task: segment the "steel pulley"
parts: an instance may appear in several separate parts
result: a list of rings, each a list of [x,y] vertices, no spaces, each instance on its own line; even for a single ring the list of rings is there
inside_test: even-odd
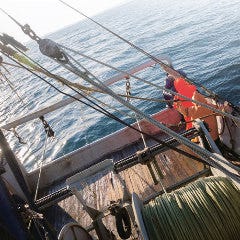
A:
[[[55,59],[65,64],[69,62],[69,60],[65,53],[59,48],[58,44],[50,39],[40,39],[38,42],[41,53],[47,56]]]

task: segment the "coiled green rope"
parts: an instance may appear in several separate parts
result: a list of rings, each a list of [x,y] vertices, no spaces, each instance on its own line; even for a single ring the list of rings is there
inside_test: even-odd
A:
[[[143,217],[150,240],[177,240],[217,240],[236,240],[240,239],[240,192],[230,179],[221,177],[210,177],[199,180],[171,193],[158,197],[145,206],[142,211]]]

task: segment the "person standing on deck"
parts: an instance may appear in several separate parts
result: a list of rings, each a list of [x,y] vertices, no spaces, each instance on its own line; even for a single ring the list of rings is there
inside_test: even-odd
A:
[[[176,103],[177,107],[177,110],[185,116],[183,117],[191,118],[189,119],[194,120],[198,118],[202,118],[202,119],[207,125],[209,129],[210,134],[212,138],[217,144],[218,146],[219,140],[220,142],[219,137],[217,123],[216,116],[213,111],[205,107],[199,105],[195,103],[192,103],[192,106],[186,106],[180,101]],[[192,98],[194,100],[203,103],[208,104],[207,101],[204,96],[197,91],[194,91]]]

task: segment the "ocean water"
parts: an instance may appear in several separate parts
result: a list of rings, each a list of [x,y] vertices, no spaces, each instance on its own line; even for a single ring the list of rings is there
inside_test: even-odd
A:
[[[170,56],[176,69],[182,69],[187,73],[188,77],[204,85],[218,94],[235,104],[240,105],[240,16],[239,12],[240,6],[240,0],[226,1],[204,0],[200,1],[188,0],[181,1],[173,0],[143,0],[139,1],[131,1],[119,7],[107,11],[93,18],[115,32],[153,55],[165,54]],[[122,125],[100,114],[81,103],[76,102],[44,116],[55,131],[55,139],[47,142],[44,157],[44,164],[49,162],[80,147],[97,140],[123,127]],[[114,36],[88,20],[84,20],[78,23],[61,30],[46,37],[73,49],[114,66],[124,71],[148,60],[148,58]],[[5,84],[1,84],[2,93],[0,97],[1,125],[26,114],[46,107],[66,97],[56,91],[36,77],[22,69],[10,68],[11,74],[8,78],[13,82],[15,87],[24,100],[24,106]],[[46,137],[41,122],[37,119],[16,128],[17,132],[27,144],[20,144],[12,132],[4,131],[12,148],[25,167],[29,171],[39,166],[43,155]],[[27,45],[30,49],[28,54],[49,70],[65,77],[72,81],[84,84],[82,80],[67,71],[46,57],[40,54],[36,43],[31,42]],[[94,62],[85,59],[76,54],[71,55],[87,68],[96,76],[103,81],[118,73]],[[132,94],[137,96],[163,99],[161,90],[131,79]],[[164,84],[165,75],[158,66],[143,71],[138,76],[161,86]],[[131,102],[146,113],[151,114],[163,109],[165,105],[160,103],[135,100]],[[131,113],[111,98],[100,94],[94,94],[94,96],[126,113]],[[125,94],[125,80],[111,86],[115,92]],[[113,109],[108,110],[130,123],[134,120]],[[73,95],[72,91],[51,80],[49,80],[62,90]]]

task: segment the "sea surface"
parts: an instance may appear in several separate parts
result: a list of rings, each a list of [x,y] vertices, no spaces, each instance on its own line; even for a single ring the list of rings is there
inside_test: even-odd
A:
[[[94,19],[129,41],[155,56],[162,54],[170,56],[172,60],[174,68],[184,70],[188,77],[205,86],[236,105],[240,105],[240,0],[203,0],[199,1],[191,0],[180,1],[176,0],[138,0],[128,2],[121,6],[107,11],[94,17]],[[122,128],[121,124],[108,118],[79,102],[76,102],[44,116],[55,132],[55,139],[46,141],[46,135],[39,118],[16,128],[17,132],[26,143],[21,145],[12,132],[4,131],[11,146],[20,160],[29,172],[40,165],[41,161],[45,164],[74,150],[99,139]],[[73,25],[51,34],[46,37],[68,47],[123,70],[127,70],[148,60],[147,57],[108,32],[88,20],[83,20]],[[22,69],[16,68],[8,68],[11,73],[8,77],[13,83],[18,93],[24,100],[24,105],[6,84],[1,84],[0,107],[1,114],[0,119],[2,125],[27,114],[43,108],[66,98],[37,77]],[[27,46],[31,49],[26,53],[53,73],[61,75],[74,82],[85,84],[82,80],[46,57],[40,54],[36,43],[30,42]],[[77,54],[70,54],[74,58],[102,81],[103,81],[119,73],[94,62],[83,58]],[[131,86],[131,93],[137,96],[162,99],[162,90],[130,78]],[[135,120],[124,114],[133,114],[110,97],[100,94],[94,94],[93,96],[115,108],[103,107],[130,124]],[[159,66],[142,71],[138,76],[163,87],[165,75]],[[150,101],[134,100],[130,102],[146,113],[151,114],[164,108],[166,104]],[[111,87],[115,92],[125,94],[125,79]],[[73,91],[52,80],[48,80],[63,91],[69,94],[74,94]]]

